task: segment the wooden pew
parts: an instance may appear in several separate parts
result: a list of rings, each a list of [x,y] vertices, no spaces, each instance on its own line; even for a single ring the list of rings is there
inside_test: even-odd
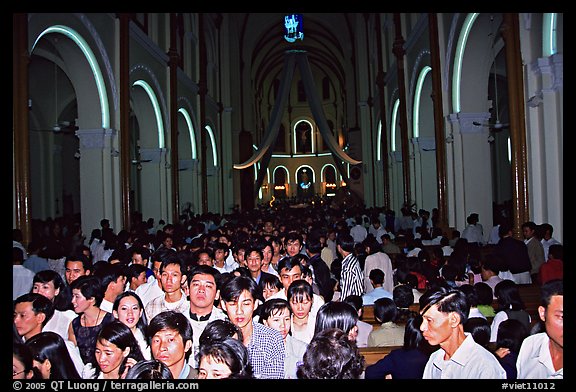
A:
[[[367,347],[359,348],[360,353],[364,356],[366,363],[366,367],[375,363],[379,360],[383,358],[393,350],[396,349],[402,348],[402,346],[388,346],[386,347]]]

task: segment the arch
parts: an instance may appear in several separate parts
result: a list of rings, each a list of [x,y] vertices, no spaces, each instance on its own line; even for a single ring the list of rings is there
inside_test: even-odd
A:
[[[326,181],[326,168],[327,170],[329,166],[330,167],[335,171],[335,177],[338,172],[336,168],[333,164],[328,163],[324,165],[323,166],[321,169],[321,173],[320,175],[321,181]]]
[[[543,57],[547,57],[553,55],[557,52],[557,23],[558,15],[555,13],[544,13],[543,17],[542,38],[543,47],[542,48],[542,53]]]
[[[182,115],[186,122],[188,129],[190,138],[191,150],[191,158],[193,159],[197,159],[197,149],[196,144],[195,133],[193,123],[190,115],[186,109],[182,107],[178,109],[178,113]]]
[[[419,117],[420,103],[423,86],[426,78],[432,69],[430,66],[424,66],[418,75],[418,79],[416,85],[414,97],[413,118],[413,137],[418,138],[419,136]]]
[[[164,127],[160,107],[156,95],[153,90],[151,86],[145,81],[140,79],[134,82],[133,86],[141,87],[147,94],[153,107],[154,113],[156,119],[156,123],[158,130],[158,147],[163,149],[165,145],[164,136]]]
[[[454,71],[452,79],[452,94],[453,112],[457,113],[461,111],[460,102],[460,87],[463,57],[467,42],[472,26],[480,13],[472,13],[467,15],[463,24],[458,40],[454,62]]]
[[[215,139],[213,131],[210,125],[205,125],[205,129],[208,133],[209,136],[212,149],[213,164],[214,168],[218,166],[218,161],[217,148]]]
[[[106,92],[105,85],[101,70],[93,52],[82,36],[73,29],[67,26],[61,25],[54,25],[49,27],[40,33],[32,46],[31,53],[40,39],[45,35],[51,33],[56,33],[64,35],[73,41],[80,49],[88,62],[96,83],[101,110],[101,125],[103,129],[110,129],[110,117],[108,99]]]
[[[315,153],[315,133],[313,124],[307,119],[301,119],[296,121],[295,122],[293,128],[293,151],[296,153],[307,153],[307,151],[301,151],[298,147],[297,136],[299,131],[297,129],[300,124],[304,122],[310,127],[310,146],[311,150],[310,153]],[[305,131],[301,134],[306,137]],[[303,142],[306,143],[308,142]]]
[[[312,173],[312,175],[311,182],[314,183],[316,182],[316,175],[314,170],[311,166],[304,164],[297,167],[294,173],[295,177],[294,176],[295,182],[297,185],[298,183],[298,173],[300,169],[305,169],[303,168],[309,169]]]
[[[396,129],[397,117],[400,103],[400,99],[396,99],[393,106],[391,120],[390,131],[391,135],[390,140],[391,140],[390,147],[391,151],[396,151]]]

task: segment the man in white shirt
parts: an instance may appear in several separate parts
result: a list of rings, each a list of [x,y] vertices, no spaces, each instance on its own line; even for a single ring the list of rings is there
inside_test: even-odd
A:
[[[189,359],[189,364],[196,369],[196,356],[199,350],[199,339],[207,324],[213,320],[226,319],[226,314],[220,309],[215,306],[215,301],[219,299],[220,293],[216,280],[220,273],[213,267],[205,265],[197,265],[188,275],[190,306],[190,310],[187,316],[193,331],[193,335],[192,354]]]
[[[159,250],[155,252],[151,255],[152,263],[152,269],[153,275],[149,277],[147,282],[139,286],[135,291],[142,301],[144,307],[153,299],[164,294],[161,283],[160,276],[160,269],[162,264],[162,260],[165,255],[174,252],[169,250],[163,249],[165,250]]]
[[[464,332],[463,325],[467,320],[470,307],[463,291],[456,289],[448,289],[441,287],[435,291],[423,301],[421,315],[423,319],[420,329],[428,343],[433,346],[440,345],[439,349],[431,354],[424,370],[423,379],[506,379],[506,373],[494,355],[482,346],[475,342],[471,334]]]
[[[545,332],[538,333],[529,336],[524,340],[520,349],[516,363],[518,379],[563,379],[563,280],[552,280],[541,286],[541,294],[543,302],[547,306],[539,306],[538,311],[540,318],[544,323],[545,327]]]

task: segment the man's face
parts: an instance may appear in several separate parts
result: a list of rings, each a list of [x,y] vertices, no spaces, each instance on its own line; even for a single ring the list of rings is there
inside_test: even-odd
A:
[[[222,299],[222,306],[225,310],[231,322],[241,329],[245,327],[252,322],[252,316],[257,305],[249,291],[243,291],[236,300],[234,300],[227,302]]]
[[[529,239],[533,237],[535,231],[528,227],[523,227],[522,230],[523,235],[525,239]]]
[[[80,276],[82,275],[86,275],[86,271],[83,266],[83,263],[80,261],[67,261],[66,263],[65,274],[65,278],[68,284],[69,285]]]
[[[446,341],[450,336],[452,332],[451,321],[450,322],[451,317],[455,317],[454,312],[448,313],[438,312],[438,305],[432,305],[424,314],[422,323],[420,327],[424,338],[432,345],[438,345]]]
[[[252,252],[246,256],[246,260],[248,269],[253,273],[254,273],[260,270],[262,265],[262,259],[259,253],[254,251]]]
[[[213,266],[214,264],[212,257],[207,253],[203,252],[198,255],[198,264],[200,265],[204,265]]]
[[[271,261],[273,254],[273,250],[271,246],[268,245],[262,249],[263,255],[264,257],[262,261],[262,267],[268,267]]]
[[[183,279],[182,273],[179,264],[167,264],[162,272],[160,277],[163,291],[166,293],[173,293],[179,291],[181,288],[181,283]]]
[[[207,274],[195,274],[192,278],[191,282],[189,282],[189,292],[191,307],[208,310],[208,312],[212,310],[213,304],[218,292],[214,276]]]
[[[547,334],[552,342],[562,348],[563,348],[563,295],[556,295],[551,297],[550,304],[545,308],[541,306],[539,309],[540,318],[544,321]]]
[[[183,342],[183,338],[177,330],[167,329],[162,329],[152,336],[151,341],[151,351],[153,358],[158,360],[169,367],[176,365],[185,361],[185,355],[188,350],[190,350],[192,343],[191,341]],[[178,375],[172,375],[177,379]]]
[[[153,263],[152,270],[156,279],[159,281],[160,281],[161,273],[160,275],[160,270],[162,262],[160,261],[154,261]]]
[[[31,302],[21,302],[15,305],[13,320],[19,335],[27,339],[40,332],[41,330],[41,324],[45,317],[46,316],[42,313],[35,314]]]
[[[300,252],[302,246],[299,240],[288,240],[286,246],[286,251],[289,256],[294,256]]]
[[[285,289],[286,290],[287,290],[291,283],[296,280],[301,279],[301,270],[300,266],[295,266],[290,269],[284,268],[280,271],[280,279]]]
[[[137,253],[134,253],[132,256],[132,262],[135,264],[139,264],[145,266],[147,266],[147,261],[149,260],[144,260],[142,259],[142,255]]]

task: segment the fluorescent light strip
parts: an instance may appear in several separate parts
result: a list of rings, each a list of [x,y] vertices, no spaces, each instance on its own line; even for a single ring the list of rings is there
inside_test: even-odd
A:
[[[164,131],[161,113],[157,98],[153,90],[149,84],[143,80],[138,80],[133,83],[133,86],[138,86],[143,88],[148,95],[152,104],[156,119],[158,130],[158,142],[159,148],[165,148]]]
[[[40,39],[45,35],[51,33],[57,33],[62,34],[71,39],[81,50],[88,62],[95,80],[100,101],[101,111],[101,125],[103,129],[110,129],[110,118],[107,95],[105,89],[105,85],[100,68],[94,54],[84,39],[74,30],[66,26],[60,25],[54,25],[46,29],[41,33],[39,35],[32,46],[31,53]]]
[[[195,135],[191,118],[189,114],[186,109],[182,108],[181,108],[177,111],[182,114],[187,124],[189,132],[191,147],[191,153],[192,159],[197,159],[196,144]]]
[[[473,14],[468,14],[464,22],[460,35],[459,35],[455,58],[452,88],[452,96],[454,108],[454,113],[460,113],[460,93],[461,71],[464,52],[469,34],[472,26],[479,14],[480,13],[471,13]]]

